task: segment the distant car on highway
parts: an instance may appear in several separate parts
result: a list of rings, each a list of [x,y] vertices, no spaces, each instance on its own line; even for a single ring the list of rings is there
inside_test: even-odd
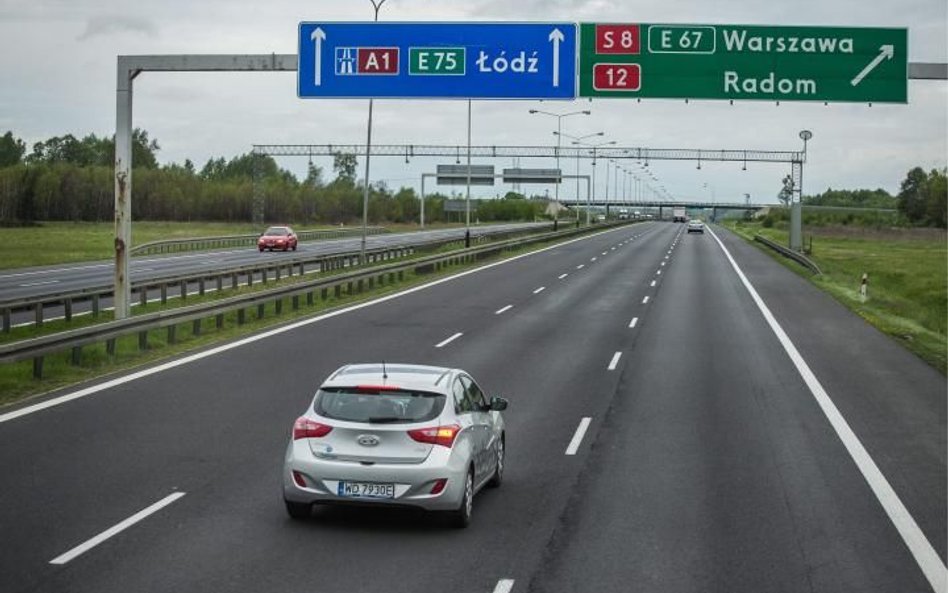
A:
[[[687,222],[687,232],[690,233],[696,232],[697,233],[704,233],[704,225],[702,221],[695,219],[693,219]]]
[[[276,249],[284,251],[291,249],[297,251],[298,239],[291,227],[287,226],[271,226],[258,238],[257,244],[259,251],[263,252],[266,249],[272,250]]]
[[[309,518],[313,504],[354,504],[419,508],[446,513],[454,525],[465,528],[471,521],[474,495],[484,486],[500,486],[505,466],[505,425],[501,412],[507,408],[507,400],[498,397],[488,398],[469,373],[459,369],[403,364],[359,364],[340,367],[320,386],[310,406],[294,424],[285,457],[283,475],[283,494],[287,512],[293,519]]]

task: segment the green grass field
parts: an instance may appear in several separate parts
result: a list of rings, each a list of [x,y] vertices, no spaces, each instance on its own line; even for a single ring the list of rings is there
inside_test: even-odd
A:
[[[823,270],[823,276],[812,277],[811,281],[878,328],[893,337],[945,374],[948,357],[948,243],[945,232],[932,229],[879,229],[836,227],[804,228],[807,246],[812,235],[812,253],[808,256]],[[786,245],[789,231],[778,228],[762,228],[759,223],[727,223],[729,227],[750,240],[757,233]],[[863,303],[858,292],[863,273],[868,274],[868,299]],[[810,272],[774,253],[775,258],[806,277],[810,277]]]

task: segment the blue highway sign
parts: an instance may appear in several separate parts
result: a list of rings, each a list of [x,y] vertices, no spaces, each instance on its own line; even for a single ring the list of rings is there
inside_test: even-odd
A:
[[[298,95],[302,98],[439,98],[462,99],[574,99],[576,95],[576,50],[577,28],[574,23],[475,23],[305,22],[299,24]]]

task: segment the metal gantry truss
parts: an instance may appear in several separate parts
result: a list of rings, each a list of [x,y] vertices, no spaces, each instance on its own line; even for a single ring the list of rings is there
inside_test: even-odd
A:
[[[641,147],[622,147],[614,146],[593,148],[585,147],[530,146],[524,145],[506,146],[498,145],[471,146],[471,156],[479,158],[505,158],[510,157],[541,158],[630,159],[643,162],[654,161],[707,161],[784,163],[805,162],[804,151],[783,151],[744,149],[661,149]],[[366,144],[296,144],[268,145],[261,144],[252,146],[254,155],[315,157],[342,154],[366,155]],[[462,145],[372,144],[371,156],[401,157],[407,159],[418,157],[451,157],[457,159],[467,154],[467,147]]]
[[[791,176],[797,184],[802,180],[803,164],[806,159],[806,151],[784,151],[749,149],[661,149],[642,147],[603,146],[599,147],[570,147],[515,145],[479,145],[470,147],[471,157],[484,158],[537,158],[612,159],[633,160],[647,167],[650,161],[683,161],[708,162],[741,162],[745,170],[748,162],[767,163],[789,163],[791,167]],[[255,144],[252,149],[255,157],[269,156],[322,157],[340,154],[367,155],[366,144]],[[467,155],[467,145],[386,144],[378,145],[372,144],[371,155],[404,158],[406,162],[416,157],[448,157],[460,162],[461,157]],[[253,221],[262,225],[266,197],[258,176],[260,168],[255,165]]]

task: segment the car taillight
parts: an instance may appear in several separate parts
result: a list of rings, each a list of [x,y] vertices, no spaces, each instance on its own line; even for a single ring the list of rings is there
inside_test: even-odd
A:
[[[293,428],[293,440],[309,438],[317,438],[325,436],[332,430],[332,426],[318,423],[306,417],[300,417],[295,422]]]
[[[460,425],[454,424],[453,425],[425,428],[408,431],[408,435],[414,440],[418,442],[439,445],[449,448],[451,448],[457,435],[461,430]]]
[[[443,491],[447,483],[447,479],[442,478],[437,480],[436,480],[430,492],[430,494],[434,495],[439,494]]]

